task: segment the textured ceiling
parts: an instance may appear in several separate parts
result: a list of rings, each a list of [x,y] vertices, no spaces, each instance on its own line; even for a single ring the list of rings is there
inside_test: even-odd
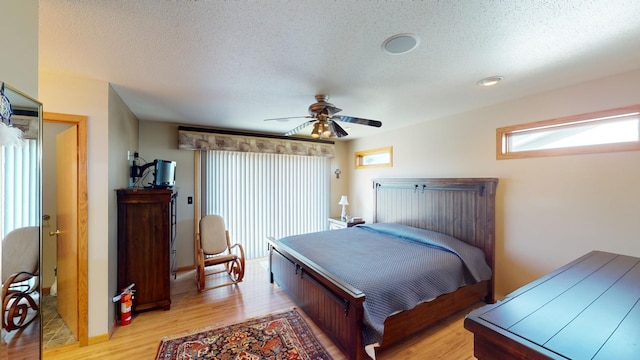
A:
[[[444,1],[315,1],[97,0],[40,0],[39,61],[42,70],[108,81],[140,120],[154,120],[261,132],[282,133],[302,123],[304,119],[281,122],[263,122],[267,118],[306,115],[316,93],[330,94],[329,102],[344,110],[339,114],[381,120],[384,125],[379,129],[358,125],[345,126],[353,138],[421,122],[592,79],[640,68],[640,0],[523,1],[458,0]],[[404,55],[390,55],[381,50],[381,42],[397,33],[415,33],[422,39],[417,50]],[[481,88],[475,84],[480,78],[500,74],[506,79],[495,87]]]

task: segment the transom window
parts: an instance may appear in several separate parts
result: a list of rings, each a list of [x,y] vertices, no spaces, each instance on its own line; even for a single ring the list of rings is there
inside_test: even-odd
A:
[[[640,150],[640,105],[634,106],[531,123],[500,128],[496,130],[497,139],[496,143],[497,159],[503,159],[535,157],[636,150]]]
[[[369,150],[355,152],[355,168],[357,169],[373,167],[392,167],[392,147],[391,146]]]

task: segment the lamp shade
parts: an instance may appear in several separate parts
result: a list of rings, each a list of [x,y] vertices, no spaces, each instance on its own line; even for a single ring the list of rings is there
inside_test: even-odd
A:
[[[341,205],[349,205],[349,203],[347,198],[348,197],[343,195],[340,200],[338,204]]]

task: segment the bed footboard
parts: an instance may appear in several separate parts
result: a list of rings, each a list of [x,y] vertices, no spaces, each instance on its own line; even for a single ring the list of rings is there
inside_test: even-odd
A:
[[[364,294],[346,284],[336,281],[319,269],[298,258],[300,254],[293,254],[284,249],[277,247],[275,243],[269,240],[269,261],[271,282],[275,281],[332,341],[350,359],[364,359],[366,355],[363,348],[361,327],[363,311]]]
[[[489,285],[489,281],[483,281],[475,284],[459,288],[457,291],[442,295],[431,301],[420,304],[411,310],[398,313],[387,318],[384,325],[384,331],[381,349],[389,347],[423,330],[456,312],[469,307],[475,304],[480,304],[487,296]]]

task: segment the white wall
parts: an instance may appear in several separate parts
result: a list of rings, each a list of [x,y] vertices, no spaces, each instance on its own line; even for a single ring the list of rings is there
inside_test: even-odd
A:
[[[348,156],[354,157],[352,152],[393,145],[393,167],[352,171],[350,185],[351,207],[371,222],[372,202],[371,179],[378,177],[500,177],[497,194],[496,225],[496,291],[498,296],[502,296],[592,250],[600,250],[640,256],[640,222],[638,218],[640,211],[640,151],[527,159],[495,160],[495,131],[498,127],[585,113],[640,103],[640,70],[533,96],[482,109],[440,119],[351,141]]]
[[[88,115],[88,267],[88,307],[89,311],[88,328],[89,337],[101,336],[108,333],[110,324],[109,314],[113,312],[112,295],[109,291],[110,278],[118,274],[110,274],[110,263],[118,260],[110,257],[110,246],[116,239],[109,234],[109,224],[118,220],[110,218],[109,205],[110,197],[115,197],[114,189],[109,187],[109,106],[108,108],[110,84],[102,81],[74,77],[41,70],[39,81],[40,100],[43,104],[44,111],[76,115]]]

